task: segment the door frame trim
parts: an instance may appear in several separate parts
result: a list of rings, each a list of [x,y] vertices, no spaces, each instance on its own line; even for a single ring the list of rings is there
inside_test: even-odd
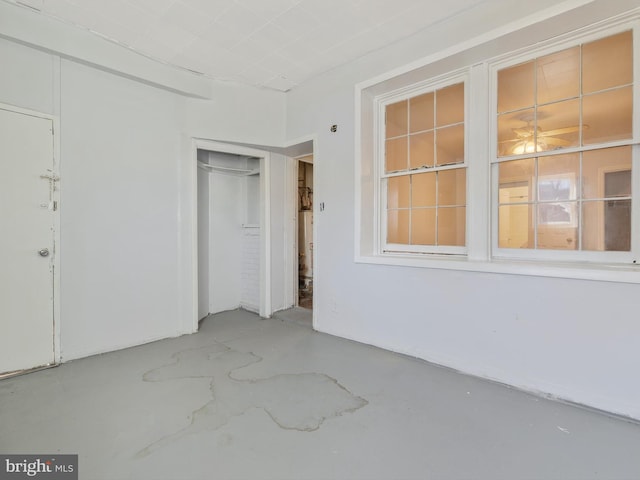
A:
[[[289,164],[290,171],[288,176],[291,194],[288,199],[294,220],[295,233],[293,242],[288,246],[291,250],[289,257],[295,269],[290,281],[289,290],[293,292],[294,306],[298,306],[298,230],[298,211],[297,207],[298,197],[298,159],[303,156],[313,155],[314,174],[313,179],[313,225],[312,230],[313,252],[313,272],[312,276],[314,301],[312,311],[312,327],[317,330],[318,320],[317,293],[320,286],[319,282],[318,243],[318,226],[321,220],[319,213],[319,194],[317,190],[319,184],[316,180],[319,155],[318,138],[316,134],[310,134],[287,141],[284,148],[290,151],[296,147],[308,142],[312,142],[312,150],[303,154],[290,152],[289,158],[295,160]]]
[[[60,182],[57,182],[57,187],[53,193],[53,201],[57,203],[58,207],[53,213],[53,254],[50,261],[53,269],[53,340],[54,365],[61,364],[61,358],[60,335],[61,327],[60,286],[60,193],[61,188]],[[20,114],[27,115],[48,120],[52,122],[53,133],[52,135],[53,175],[60,177],[60,125],[59,116],[49,114],[5,103],[0,102],[0,109]]]

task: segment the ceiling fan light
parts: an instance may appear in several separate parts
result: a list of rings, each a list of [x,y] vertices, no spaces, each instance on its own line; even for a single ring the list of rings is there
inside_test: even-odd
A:
[[[535,143],[531,140],[527,141],[523,141],[516,144],[512,150],[512,154],[517,155],[532,153],[536,152]]]
[[[543,141],[538,141],[537,148],[536,147],[536,143],[532,140],[524,140],[515,145],[511,153],[514,155],[529,154],[543,151],[547,150],[547,146]]]

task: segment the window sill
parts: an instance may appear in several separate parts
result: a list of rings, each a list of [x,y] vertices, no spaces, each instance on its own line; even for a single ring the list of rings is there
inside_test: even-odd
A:
[[[474,260],[459,256],[438,256],[432,255],[421,257],[415,255],[399,254],[383,254],[368,256],[356,256],[355,263],[411,267],[502,274],[532,276],[623,283],[640,284],[640,264],[636,266],[632,265],[598,264],[588,263],[570,263],[497,259],[489,260]]]

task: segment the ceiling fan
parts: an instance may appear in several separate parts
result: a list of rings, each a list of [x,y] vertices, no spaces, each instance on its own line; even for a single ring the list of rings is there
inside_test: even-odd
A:
[[[575,141],[557,137],[581,131],[581,126],[572,126],[548,130],[543,130],[539,127],[535,128],[528,124],[527,126],[518,128],[511,128],[516,137],[511,139],[500,142],[502,146],[501,150],[505,153],[515,155],[538,152],[575,145]],[[588,128],[588,126],[583,124],[582,129]]]

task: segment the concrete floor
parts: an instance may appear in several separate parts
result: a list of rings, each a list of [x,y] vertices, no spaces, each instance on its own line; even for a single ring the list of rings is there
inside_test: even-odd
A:
[[[0,453],[79,453],[80,479],[510,479],[640,479],[640,426],[586,410],[538,398],[498,385],[468,377],[418,360],[312,331],[298,311],[281,314],[279,319],[262,320],[245,311],[232,311],[206,318],[199,333],[71,362],[52,369],[0,381]]]

